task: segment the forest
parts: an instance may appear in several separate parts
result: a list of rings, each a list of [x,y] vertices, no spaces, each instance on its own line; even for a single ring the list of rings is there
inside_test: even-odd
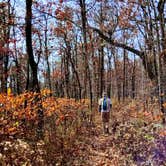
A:
[[[0,165],[6,166],[84,166],[166,166],[166,0],[39,0],[0,0]],[[108,122],[109,133],[103,133],[104,117],[104,102],[103,91],[111,102],[107,109],[110,115]]]

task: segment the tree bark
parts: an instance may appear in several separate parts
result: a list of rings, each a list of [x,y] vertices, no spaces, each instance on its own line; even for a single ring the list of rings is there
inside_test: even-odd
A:
[[[49,61],[48,46],[47,32],[48,30],[48,21],[46,16],[44,14],[45,26],[45,30],[44,37],[45,39],[44,44],[45,52],[44,50],[45,54],[45,59],[47,64],[46,77],[46,87],[50,89],[51,90],[52,90],[51,83],[51,76],[50,72],[51,74]]]
[[[123,102],[125,100],[126,96],[126,89],[127,91],[126,86],[126,51],[124,48],[123,53]]]
[[[26,0],[26,24],[25,28],[26,36],[26,45],[27,53],[29,61],[29,64],[31,68],[32,80],[32,84],[30,85],[28,85],[28,89],[30,89],[32,91],[36,92],[40,92],[39,83],[38,85],[37,69],[37,64],[34,59],[33,51],[32,46],[32,22],[31,24],[32,20],[32,0]]]
[[[85,77],[88,78],[89,91],[90,103],[90,107],[92,113],[92,103],[93,105],[92,101],[93,103],[92,98],[93,100],[92,88],[91,75],[89,67],[88,57],[87,54],[88,56],[87,40],[87,24],[86,9],[86,5],[85,0],[79,0],[81,11],[82,27],[83,36],[84,46],[83,51],[83,55],[85,59],[84,58],[85,62],[84,60],[85,73]]]
[[[25,23],[26,41],[26,47],[28,59],[28,64],[30,65],[31,69],[31,76],[30,81],[31,79],[31,84],[27,84],[27,90],[31,90],[29,91],[40,93],[40,89],[38,81],[37,72],[38,67],[37,64],[34,59],[32,44],[32,10],[32,0],[26,0],[26,14]],[[43,137],[43,130],[44,120],[44,116],[41,104],[40,103],[40,95],[38,95],[36,99],[35,99],[38,105],[38,111],[37,109],[38,117],[38,123],[37,134],[37,138],[39,139]]]
[[[136,73],[136,61],[135,56],[134,54],[134,59],[132,73],[132,97],[134,100],[136,93],[135,83]]]
[[[82,89],[80,81],[79,75],[77,71],[74,63],[72,59],[71,51],[71,47],[69,42],[66,37],[65,35],[65,38],[64,38],[67,50],[65,51],[67,51],[66,54],[69,59],[69,60],[71,64],[72,69],[75,76],[74,79],[75,77],[78,84],[79,94],[78,94],[80,101],[81,99],[81,93]]]

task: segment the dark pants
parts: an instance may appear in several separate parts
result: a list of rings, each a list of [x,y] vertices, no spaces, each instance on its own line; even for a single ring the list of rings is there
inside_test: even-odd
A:
[[[109,133],[109,124],[110,112],[101,112],[101,116],[103,125],[103,132],[105,133]]]

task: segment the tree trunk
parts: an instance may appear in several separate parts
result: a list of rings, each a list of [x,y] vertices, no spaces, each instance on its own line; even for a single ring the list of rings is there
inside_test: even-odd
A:
[[[88,78],[89,91],[90,103],[90,108],[92,113],[92,106],[93,102],[92,104],[93,100],[92,102],[93,97],[92,90],[91,75],[89,67],[88,57],[87,54],[88,56],[87,40],[87,27],[86,23],[87,25],[86,10],[86,5],[85,0],[79,0],[81,9],[81,14],[82,24],[83,40],[84,42],[83,55],[85,62],[84,60],[85,76],[86,78],[84,79]]]
[[[44,41],[45,55],[45,59],[47,64],[46,79],[46,87],[50,89],[51,90],[52,90],[51,83],[51,74],[49,73],[51,73],[50,69],[49,58],[48,45],[47,47],[48,43],[47,35],[48,27],[48,21],[45,15],[44,14],[45,26],[45,31],[44,35],[45,41]]]
[[[119,79],[120,79],[118,73],[120,74],[118,71],[119,68],[117,62],[117,58],[115,54],[115,51],[113,54],[115,68],[115,72],[116,82],[117,93],[118,101],[120,101],[121,97],[121,83]]]
[[[113,83],[112,78],[112,67],[111,63],[112,65],[111,58],[112,60],[112,55],[113,54],[109,55],[109,50],[107,47],[107,51],[108,65],[108,69],[107,73],[108,71],[107,76],[107,88],[108,96],[111,97],[112,93],[112,81]]]
[[[100,97],[101,97],[103,92],[105,88],[104,75],[104,49],[102,45],[99,49],[99,79],[100,77],[99,82],[100,88],[99,86],[100,92]],[[103,41],[102,39],[101,41]]]
[[[135,83],[136,71],[135,73],[136,69],[136,63],[135,56],[134,54],[134,59],[132,73],[132,97],[134,100],[136,93]]]
[[[166,123],[166,111],[163,105],[166,99],[166,31],[165,18],[164,7],[166,4],[166,0],[160,0],[158,4],[159,21],[160,23],[161,39],[161,44],[162,52],[160,54],[160,58],[163,58],[163,60],[160,60],[160,85],[161,83],[160,87],[161,89],[160,100],[160,104],[161,110],[164,114],[165,117],[163,119],[163,123]]]
[[[66,51],[66,55],[68,58],[71,64],[72,69],[74,74],[74,79],[75,77],[78,84],[79,94],[78,94],[80,101],[81,99],[81,93],[82,89],[80,81],[79,75],[77,71],[74,63],[71,56],[72,56],[71,53],[71,47],[69,42],[66,37],[65,35],[65,38],[64,38],[67,50]]]
[[[21,90],[21,84],[20,73],[21,69],[18,61],[17,51],[17,47],[16,43],[14,43],[14,47],[15,57],[16,73],[16,93],[19,94],[20,94]],[[16,36],[15,27],[13,27],[13,35],[16,40]]]
[[[123,50],[123,102],[125,100],[126,96],[126,50]]]
[[[8,72],[9,55],[9,41],[8,43],[10,36],[10,25],[6,25],[6,22],[9,21],[10,17],[10,0],[8,0],[7,5],[8,6],[1,9],[2,10],[0,14],[2,14],[0,22],[1,26],[2,24],[3,30],[1,30],[0,39],[1,37],[0,42],[0,46],[1,48],[5,48],[5,50],[2,49],[1,53],[2,59],[1,58],[2,62],[2,64],[1,69],[2,67],[1,83],[1,90],[3,93],[7,93],[7,88]]]
[[[26,0],[26,16],[25,20],[26,20],[25,24],[26,40],[26,46],[28,58],[28,62],[31,68],[31,76],[30,80],[31,84],[28,83],[27,85],[27,89],[33,92],[35,92],[40,93],[40,89],[38,81],[37,72],[37,68],[38,68],[37,64],[34,59],[33,51],[32,46],[32,23],[31,25],[32,17],[32,0]],[[38,108],[38,124],[37,135],[38,139],[42,138],[43,136],[43,134],[44,116],[41,104],[39,104],[41,100],[39,96],[41,95],[38,95],[36,101],[39,105]]]

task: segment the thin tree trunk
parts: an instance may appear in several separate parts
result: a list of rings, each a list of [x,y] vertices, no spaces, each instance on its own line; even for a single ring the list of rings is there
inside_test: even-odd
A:
[[[51,76],[50,72],[51,74],[49,60],[48,48],[47,44],[48,45],[47,33],[48,29],[48,21],[45,15],[44,14],[45,26],[45,31],[44,35],[45,39],[44,43],[45,53],[45,57],[47,65],[46,80],[46,87],[47,87],[51,90],[52,90],[51,83]]]
[[[111,58],[112,60],[112,55],[113,54],[109,55],[109,50],[107,47],[107,51],[108,63],[108,71],[107,71],[108,73],[107,76],[108,74],[107,79],[108,84],[107,82],[107,88],[108,96],[111,97],[112,93],[112,67],[111,63],[112,65]]]
[[[118,101],[120,101],[121,95],[121,83],[119,79],[118,72],[117,58],[115,54],[115,52],[113,53],[114,61],[115,69],[115,73],[116,77],[115,75],[116,79],[116,83],[117,93]]]
[[[71,64],[71,66],[73,70],[73,72],[75,76],[76,80],[78,84],[79,92],[79,98],[81,101],[81,91],[82,89],[79,76],[77,71],[75,67],[75,65],[72,59],[71,54],[71,47],[69,42],[66,38],[65,36],[65,42],[67,49],[67,53],[66,51],[67,57],[68,57]]]
[[[126,50],[122,50],[124,51],[123,54],[123,102],[125,100],[126,96]]]
[[[8,75],[8,71],[9,55],[9,41],[8,43],[10,36],[10,26],[9,24],[6,28],[5,26],[3,32],[5,33],[2,33],[2,47],[4,47],[6,43],[6,45],[7,51],[5,51],[2,53],[3,59],[2,71],[3,71],[2,75],[2,79],[1,83],[2,91],[3,93],[7,93],[7,85]],[[10,0],[8,0],[7,5],[7,12],[4,8],[2,21],[3,19],[2,24],[6,25],[4,24],[6,24],[6,19],[9,20],[10,18]],[[8,41],[7,42],[7,43],[4,42]],[[7,17],[6,15],[7,13]]]
[[[160,104],[161,110],[164,114],[165,117],[163,119],[163,123],[166,123],[166,110],[165,110],[163,105],[165,101],[166,96],[165,92],[166,94],[166,53],[164,53],[164,52],[166,49],[166,32],[165,28],[166,28],[165,22],[165,18],[164,7],[166,4],[166,0],[160,0],[158,4],[158,9],[160,26],[161,36],[161,44],[162,52],[160,57],[163,57],[163,63],[160,59],[160,87],[161,91],[160,96]],[[162,54],[163,53],[163,56]]]
[[[136,93],[135,83],[136,71],[135,73],[136,69],[136,65],[135,54],[134,56],[134,60],[132,74],[132,97],[134,100]]]
[[[100,96],[102,96],[102,94],[105,88],[104,77],[104,49],[102,46],[99,50],[99,79],[100,77],[99,82],[100,88],[99,86],[100,92]]]
[[[21,72],[20,66],[18,62],[17,51],[17,46],[15,41],[14,45],[15,57],[15,63],[17,71],[16,72],[16,88],[17,94],[20,94],[21,90],[21,86],[20,75],[20,70]],[[13,27],[13,35],[16,40],[16,36],[15,27]]]
[[[85,59],[84,58],[85,62],[84,61],[85,65],[85,77],[88,78],[89,89],[90,103],[90,108],[92,113],[92,106],[93,102],[92,104],[93,100],[92,102],[93,97],[92,90],[91,75],[89,67],[88,56],[87,57],[88,52],[87,43],[87,36],[86,31],[87,33],[87,28],[86,23],[87,25],[86,10],[86,5],[85,0],[79,0],[81,9],[81,14],[82,24],[83,38],[84,44],[83,55]],[[92,117],[91,118],[92,120]]]

